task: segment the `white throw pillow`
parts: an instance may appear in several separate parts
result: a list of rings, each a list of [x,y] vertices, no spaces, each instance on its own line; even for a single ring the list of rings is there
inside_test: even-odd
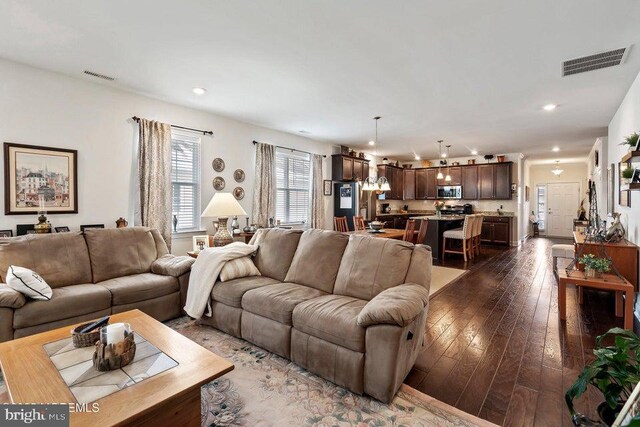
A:
[[[261,274],[249,256],[247,256],[228,261],[225,263],[218,278],[223,282],[238,278],[250,276],[260,276]]]
[[[8,270],[7,275],[7,285],[11,288],[30,298],[38,300],[50,300],[52,296],[52,289],[38,274],[31,270],[23,267],[15,266],[11,265]]]

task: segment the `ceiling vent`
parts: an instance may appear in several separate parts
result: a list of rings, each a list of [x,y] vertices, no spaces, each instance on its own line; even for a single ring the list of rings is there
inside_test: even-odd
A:
[[[116,78],[88,70],[84,70],[83,73],[90,76],[101,79],[109,81],[113,81],[117,79]]]
[[[619,65],[623,63],[630,48],[620,48],[596,54],[569,60],[563,62],[562,67],[562,77],[567,76]]]

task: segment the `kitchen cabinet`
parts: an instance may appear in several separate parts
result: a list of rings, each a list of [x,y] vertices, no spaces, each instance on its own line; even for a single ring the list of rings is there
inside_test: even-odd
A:
[[[332,180],[337,181],[354,181],[366,179],[369,175],[369,160],[340,154],[332,155]]]
[[[441,169],[444,176],[446,177],[447,173],[450,175],[451,179],[450,181],[446,181],[444,178],[437,180],[437,185],[444,186],[448,186],[461,185],[461,167],[457,166],[455,167],[450,167],[448,168],[444,167]],[[436,174],[437,176],[437,171]]]
[[[403,169],[403,200],[415,200],[416,196],[416,170],[412,169]]]
[[[511,163],[493,163],[495,164],[478,165],[478,178],[479,200],[509,200],[512,198],[511,187]]]
[[[426,199],[434,200],[437,199],[437,169],[427,169],[426,184]]]
[[[427,199],[427,174],[430,169],[415,169],[415,200],[422,200]]]
[[[389,165],[378,165],[378,177],[385,176],[392,190],[385,192],[385,198],[389,200],[403,200],[404,186],[404,176],[403,169],[401,168]]]
[[[476,166],[461,167],[461,180],[463,199],[466,200],[474,200],[478,199],[478,167]]]
[[[485,216],[483,220],[481,232],[481,241],[486,243],[510,245],[511,227],[511,217],[497,216]]]

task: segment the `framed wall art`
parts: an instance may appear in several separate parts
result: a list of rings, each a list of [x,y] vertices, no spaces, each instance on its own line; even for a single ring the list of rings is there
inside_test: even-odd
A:
[[[323,195],[326,196],[331,196],[332,194],[332,181],[330,180],[323,180]]]
[[[77,150],[17,144],[5,142],[4,147],[5,196],[5,215],[35,214],[41,210],[45,210],[48,214],[67,213],[78,213],[77,182]]]

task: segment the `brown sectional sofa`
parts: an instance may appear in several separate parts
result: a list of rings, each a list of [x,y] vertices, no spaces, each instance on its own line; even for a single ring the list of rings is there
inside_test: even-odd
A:
[[[0,279],[5,283],[7,271],[10,265],[26,267],[38,273],[53,288],[53,295],[50,301],[30,300],[6,286],[0,287],[0,342],[33,334],[59,327],[137,308],[162,321],[180,316],[185,301],[192,258],[171,256],[165,243],[157,230],[141,227],[119,229],[89,229],[84,232],[31,235],[0,239]]]
[[[340,233],[312,229],[304,232],[292,230],[264,229],[258,231],[252,242],[259,246],[254,262],[262,275],[215,283],[211,295],[212,317],[202,317],[201,322],[251,342],[284,357],[333,382],[360,394],[365,393],[384,402],[391,401],[416,359],[422,344],[427,312],[432,260],[430,249],[425,246],[387,239],[378,239],[365,236],[349,236]]]

